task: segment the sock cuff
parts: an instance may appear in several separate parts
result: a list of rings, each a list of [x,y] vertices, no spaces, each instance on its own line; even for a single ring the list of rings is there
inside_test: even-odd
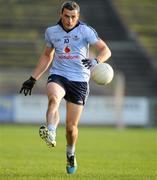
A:
[[[50,123],[47,127],[49,131],[56,131],[56,127],[57,128],[55,125],[51,124]]]
[[[69,157],[70,156],[75,154],[75,145],[70,146],[72,145],[67,145],[66,147],[66,151]]]

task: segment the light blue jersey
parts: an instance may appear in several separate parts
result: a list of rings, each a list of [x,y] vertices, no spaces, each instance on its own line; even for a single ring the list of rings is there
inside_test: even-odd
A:
[[[80,22],[71,30],[67,33],[63,28],[61,23],[60,21],[57,25],[47,28],[45,34],[45,38],[47,45],[47,47],[50,47],[55,48],[55,53],[53,59],[52,67],[50,69],[50,74],[55,74],[60,75],[72,81],[75,81],[88,82],[90,77],[90,70],[83,66],[81,62],[82,59],[88,58],[89,46],[91,44],[95,44],[99,39],[95,30],[88,26]]]

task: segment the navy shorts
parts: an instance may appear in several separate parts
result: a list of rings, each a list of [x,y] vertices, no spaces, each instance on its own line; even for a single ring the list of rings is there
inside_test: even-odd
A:
[[[48,77],[48,82],[46,83],[54,82],[58,84],[64,88],[65,92],[65,94],[64,99],[69,102],[71,102],[75,104],[84,105],[86,101],[89,94],[89,86],[87,82],[81,82],[75,81],[71,81],[64,77],[59,75],[53,74]]]

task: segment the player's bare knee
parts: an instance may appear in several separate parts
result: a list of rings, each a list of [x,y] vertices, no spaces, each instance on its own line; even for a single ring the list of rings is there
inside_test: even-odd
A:
[[[69,125],[71,126],[66,126],[66,133],[71,134],[72,134],[78,131],[78,129],[76,125]]]
[[[48,111],[52,111],[51,112],[53,111],[55,113],[59,106],[59,101],[57,97],[58,96],[52,96],[49,98],[48,107]]]
[[[59,100],[57,96],[53,95],[54,96],[49,97],[49,101],[48,106],[50,107],[55,105],[55,106],[59,104]]]

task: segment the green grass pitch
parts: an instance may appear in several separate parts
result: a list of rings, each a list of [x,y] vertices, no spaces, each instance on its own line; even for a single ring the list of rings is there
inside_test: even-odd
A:
[[[130,129],[119,130],[115,128],[95,127],[79,127],[79,136],[76,153],[77,157],[78,167],[76,174],[72,175],[67,175],[65,169],[66,158],[65,153],[65,147],[66,143],[65,138],[65,131],[64,127],[59,127],[57,133],[57,147],[50,150],[40,138],[38,134],[38,126],[25,125],[0,125],[0,179],[3,180],[60,180],[68,179],[77,180],[142,180],[157,180],[157,134],[156,129],[140,129],[138,128],[134,129],[128,128]]]

